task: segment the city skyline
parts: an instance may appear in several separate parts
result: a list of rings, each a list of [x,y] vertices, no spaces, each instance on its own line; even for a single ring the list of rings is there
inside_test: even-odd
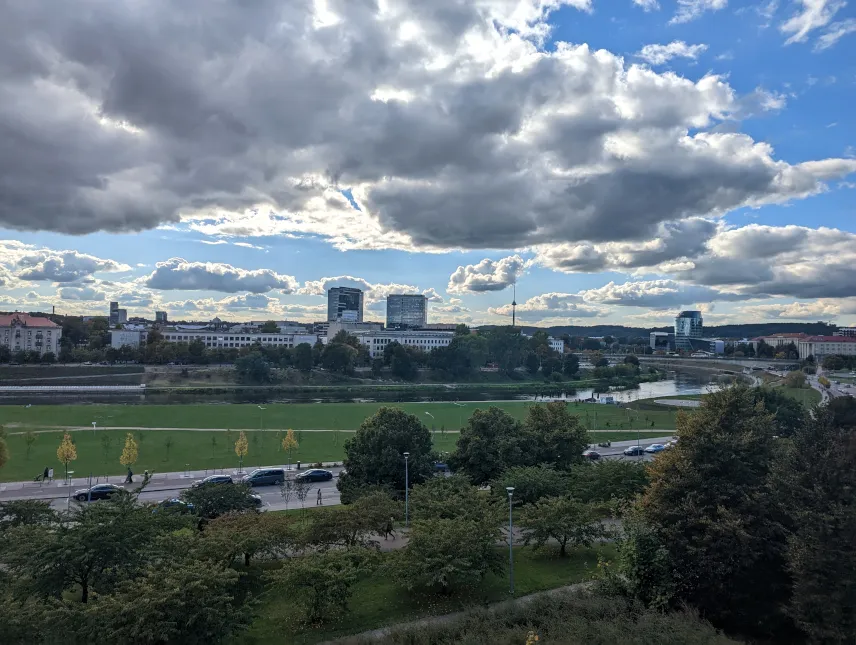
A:
[[[130,318],[167,311],[170,319],[325,321],[330,287],[363,289],[365,320],[385,320],[389,294],[425,295],[429,323],[510,324],[514,283],[518,326],[621,324],[645,328],[669,326],[679,310],[700,310],[707,324],[832,321],[840,325],[856,325],[856,114],[856,28],[852,6],[836,2],[604,2],[600,0],[485,0],[478,11],[421,11],[419,3],[391,0],[378,13],[360,3],[261,3],[249,21],[239,3],[221,2],[204,31],[187,31],[202,6],[193,0],[163,12],[154,4],[143,14],[123,0],[92,14],[34,3],[9,6],[2,29],[9,65],[0,72],[0,127],[16,135],[0,154],[9,187],[0,193],[0,309],[101,316],[115,300]],[[282,23],[299,26],[292,35],[270,27]]]

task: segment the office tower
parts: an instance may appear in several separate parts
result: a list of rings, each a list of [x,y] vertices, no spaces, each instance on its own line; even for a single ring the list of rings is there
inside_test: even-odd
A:
[[[387,327],[423,327],[427,322],[427,297],[423,295],[414,295],[392,294],[387,296],[387,316],[386,321]]]
[[[363,303],[364,295],[362,290],[348,287],[335,287],[328,290],[328,322],[340,321],[345,322],[363,322]]]
[[[702,338],[703,332],[703,319],[700,311],[681,311],[675,320],[675,346],[679,349],[690,349],[692,346],[691,339],[698,339]]]
[[[167,312],[163,311],[155,311],[155,322],[159,324],[166,324],[168,321],[167,316]]]
[[[111,327],[119,323],[119,303],[112,300],[109,304],[109,323]]]

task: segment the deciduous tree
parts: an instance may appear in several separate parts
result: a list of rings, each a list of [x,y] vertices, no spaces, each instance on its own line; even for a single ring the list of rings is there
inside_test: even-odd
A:
[[[61,443],[57,450],[57,455],[58,461],[64,465],[66,478],[68,477],[68,463],[77,459],[77,451],[70,434],[67,431],[63,436]]]
[[[292,462],[292,453],[299,448],[299,444],[292,429],[287,429],[286,435],[283,439],[281,444],[283,451],[288,452],[288,461],[289,469]]]
[[[568,492],[569,482],[567,475],[545,466],[520,466],[509,468],[491,482],[491,488],[495,496],[505,500],[507,487],[514,487],[514,499],[516,503],[523,505],[533,503],[545,497],[556,497]]]
[[[481,485],[500,475],[503,471],[510,467],[534,464],[535,448],[532,444],[531,436],[524,432],[519,421],[500,408],[491,407],[487,410],[476,409],[461,430],[457,443],[457,448],[451,459],[453,470],[462,470],[474,484]]]
[[[120,464],[129,468],[135,464],[138,458],[138,445],[132,434],[133,433],[127,433],[125,443],[120,458]]]
[[[187,489],[181,492],[181,499],[194,505],[195,511],[201,517],[211,519],[230,512],[240,512],[257,508],[256,500],[252,496],[252,491],[248,486],[241,484],[210,484]]]
[[[239,471],[243,471],[243,458],[248,454],[248,441],[244,431],[240,431],[239,436],[235,443],[234,449],[235,453],[239,458]]]
[[[525,530],[525,541],[527,545],[533,542],[536,547],[543,547],[548,541],[552,540],[559,544],[559,554],[565,557],[567,547],[590,546],[596,541],[606,537],[610,534],[599,520],[593,507],[569,496],[545,498],[521,510],[520,524]]]

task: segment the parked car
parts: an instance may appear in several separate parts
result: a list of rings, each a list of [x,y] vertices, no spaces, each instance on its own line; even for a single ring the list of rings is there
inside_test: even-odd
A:
[[[257,507],[261,507],[263,504],[263,500],[261,496],[256,494],[251,494],[249,497],[251,498]]]
[[[193,482],[192,487],[195,488],[202,486],[218,484],[233,484],[233,481],[230,475],[212,475],[203,479]]]
[[[644,451],[649,454],[658,453],[666,449],[663,444],[652,444],[646,447]]]
[[[74,492],[73,496],[77,501],[81,501],[106,499],[118,492],[124,490],[122,487],[115,484],[98,484],[89,488],[81,489]]]
[[[435,461],[434,466],[435,471],[444,473],[449,471],[450,470],[448,465],[444,462],[436,462]]]
[[[320,469],[311,469],[298,474],[295,479],[303,481],[312,482],[329,481],[333,479],[333,474],[331,471]]]
[[[601,458],[601,454],[592,449],[588,449],[582,453],[583,457],[590,460],[597,460]]]
[[[282,484],[285,478],[285,471],[281,468],[264,468],[255,470],[243,477],[242,482],[251,487],[265,485],[278,485]]]
[[[631,446],[624,449],[623,454],[626,456],[639,456],[644,454],[644,449],[640,446]]]
[[[193,513],[195,507],[192,503],[186,502],[178,498],[170,498],[161,502],[153,508],[152,512],[156,513],[160,512],[182,514],[189,513]]]

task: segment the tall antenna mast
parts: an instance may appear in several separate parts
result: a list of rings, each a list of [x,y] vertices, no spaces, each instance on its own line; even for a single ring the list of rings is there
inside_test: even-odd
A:
[[[516,325],[516,305],[517,307],[516,298],[516,282],[513,285],[513,290],[512,313],[512,327],[514,328]]]

